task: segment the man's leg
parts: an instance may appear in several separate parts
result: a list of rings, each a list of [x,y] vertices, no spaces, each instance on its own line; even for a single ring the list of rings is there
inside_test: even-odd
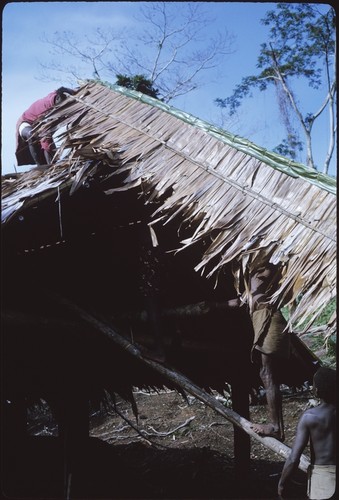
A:
[[[43,151],[46,162],[47,165],[51,164],[54,155],[56,150],[56,147],[52,138],[48,137],[46,137],[41,140],[40,144]]]
[[[39,159],[40,147],[39,143],[34,140],[31,136],[32,132],[32,126],[28,126],[23,129],[21,133],[21,137],[28,143],[28,147],[31,155],[33,159],[37,166],[40,166],[41,164]]]
[[[261,361],[260,376],[265,389],[268,409],[268,417],[269,423],[265,424],[253,424],[252,427],[254,431],[263,436],[271,436],[283,441],[285,440],[284,431],[282,409],[282,403],[279,385],[275,377],[274,362],[274,357],[261,353]]]
[[[53,156],[49,151],[45,150],[44,151],[44,155],[46,162],[46,164],[50,164],[52,162],[52,158]]]

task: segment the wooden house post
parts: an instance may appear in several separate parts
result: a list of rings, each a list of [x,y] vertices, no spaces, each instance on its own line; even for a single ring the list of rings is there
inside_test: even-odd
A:
[[[251,449],[250,436],[236,425],[233,425],[234,431],[234,448],[235,466],[237,474],[241,477],[249,474],[250,466],[250,451]],[[232,408],[237,413],[248,420],[249,418],[249,399],[248,384],[244,373],[239,373],[239,377],[231,383],[232,399]]]

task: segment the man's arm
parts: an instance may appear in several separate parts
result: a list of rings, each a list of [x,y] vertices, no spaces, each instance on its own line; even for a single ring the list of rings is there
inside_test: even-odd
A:
[[[307,422],[307,414],[304,413],[301,417],[298,423],[295,438],[291,452],[284,465],[278,486],[278,496],[283,497],[286,484],[290,479],[298,467],[301,455],[307,444],[310,436],[309,429]]]

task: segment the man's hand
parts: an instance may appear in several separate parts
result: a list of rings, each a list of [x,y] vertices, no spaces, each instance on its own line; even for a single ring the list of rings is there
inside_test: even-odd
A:
[[[244,303],[239,299],[241,298],[234,298],[236,299],[231,299],[226,302],[227,307],[232,309],[233,308],[239,308]]]

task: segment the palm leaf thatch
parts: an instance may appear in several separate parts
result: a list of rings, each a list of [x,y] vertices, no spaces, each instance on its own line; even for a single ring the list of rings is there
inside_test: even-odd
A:
[[[45,171],[33,170],[13,178],[2,179],[3,224],[25,208],[57,190],[70,190],[70,195],[95,171],[105,168],[103,188],[108,196],[114,196],[115,191],[136,188],[145,196],[145,204],[158,200],[150,224],[156,232],[157,224],[165,224],[174,219],[191,228],[190,236],[181,241],[177,251],[188,247],[203,239],[209,239],[210,243],[196,269],[207,277],[217,279],[223,266],[231,262],[234,268],[235,286],[240,287],[243,279],[244,295],[248,294],[246,284],[252,272],[268,262],[283,265],[283,276],[269,301],[279,307],[290,306],[290,327],[305,330],[313,323],[336,292],[336,199],[334,179],[279,156],[156,100],[133,91],[96,82],[87,82],[72,96],[45,116],[36,128],[36,136],[52,132],[57,135],[60,144],[52,165]],[[123,181],[118,187],[114,181],[118,174],[125,174]],[[335,329],[335,319],[331,318],[328,333]]]

